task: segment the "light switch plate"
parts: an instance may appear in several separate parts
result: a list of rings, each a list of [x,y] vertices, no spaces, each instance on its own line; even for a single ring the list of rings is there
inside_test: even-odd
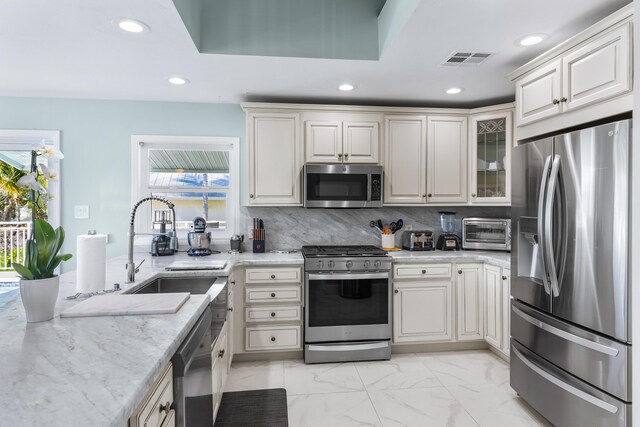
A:
[[[89,217],[89,206],[87,205],[75,205],[74,208],[74,218],[77,219],[88,219]]]

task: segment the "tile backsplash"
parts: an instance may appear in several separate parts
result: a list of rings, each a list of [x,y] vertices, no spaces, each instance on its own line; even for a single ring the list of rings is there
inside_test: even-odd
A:
[[[486,207],[456,206],[452,207],[387,207],[376,209],[307,209],[300,207],[240,207],[240,233],[246,235],[253,217],[258,217],[264,220],[266,232],[266,249],[298,249],[304,245],[324,244],[347,245],[351,244],[360,245],[368,244],[380,246],[379,232],[369,226],[371,220],[381,219],[383,223],[389,223],[402,217],[405,226],[410,225],[414,230],[423,229],[432,229],[437,237],[440,233],[440,217],[437,211],[446,210],[456,212],[457,227],[460,228],[461,218],[476,216],[481,217],[510,218],[510,207]],[[395,234],[396,246],[399,246],[403,229]],[[251,251],[251,243],[245,237],[245,251]]]

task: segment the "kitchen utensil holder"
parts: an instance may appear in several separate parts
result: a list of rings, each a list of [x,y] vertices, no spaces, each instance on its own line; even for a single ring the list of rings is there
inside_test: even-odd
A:
[[[253,253],[265,253],[265,241],[264,239],[262,240],[253,240]]]
[[[382,234],[381,237],[381,245],[383,249],[391,249],[395,247],[395,235],[393,234]]]

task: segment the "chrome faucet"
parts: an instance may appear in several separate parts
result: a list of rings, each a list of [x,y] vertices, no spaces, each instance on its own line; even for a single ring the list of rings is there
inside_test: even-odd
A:
[[[134,245],[134,238],[136,234],[134,230],[135,218],[136,212],[139,206],[146,201],[155,200],[166,204],[172,212],[172,232],[166,233],[170,238],[170,248],[177,251],[178,247],[178,243],[176,231],[176,225],[174,205],[165,198],[155,196],[151,196],[142,199],[134,205],[131,213],[128,236],[128,260],[126,266],[127,274],[126,283],[133,283],[135,280],[135,275],[139,270],[140,265],[144,262],[144,258],[137,267],[133,259]],[[136,233],[139,235],[154,235],[158,233]]]

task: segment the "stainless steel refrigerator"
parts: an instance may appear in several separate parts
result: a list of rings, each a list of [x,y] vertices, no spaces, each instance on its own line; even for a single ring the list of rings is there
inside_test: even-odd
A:
[[[514,147],[512,174],[512,224],[517,234],[512,241],[511,330],[511,386],[528,403],[556,426],[631,426],[631,317],[629,275],[629,175],[631,123],[629,119],[555,136]]]

